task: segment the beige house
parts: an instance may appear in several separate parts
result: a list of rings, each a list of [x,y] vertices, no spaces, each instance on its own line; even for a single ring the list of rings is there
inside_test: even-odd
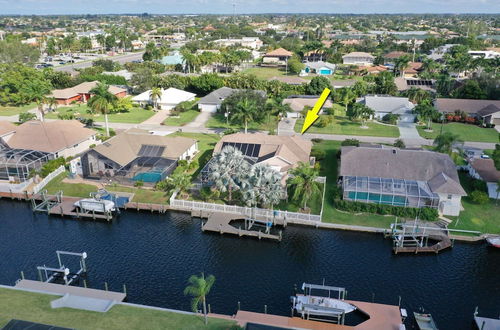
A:
[[[352,52],[342,56],[343,62],[343,64],[350,65],[368,66],[373,64],[375,57],[372,55],[368,53],[364,52]]]
[[[311,108],[313,107],[319,98],[318,96],[302,95],[301,96],[285,98],[282,102],[283,105],[288,104],[292,111],[287,113],[287,118],[297,118],[301,116],[301,113],[306,107]],[[324,108],[332,108],[334,103],[328,98],[325,102],[321,111],[321,113],[324,113]]]
[[[293,56],[293,53],[283,48],[279,48],[265,54],[263,57],[262,61],[262,65],[273,66],[283,66],[287,65],[288,60]]]
[[[15,127],[15,131],[0,136],[0,141],[7,147],[13,149],[22,149],[39,151],[54,154],[55,157],[73,157],[89,149],[90,146],[99,142],[96,138],[96,131],[85,128],[83,124],[75,120],[58,120],[49,122],[31,121],[27,122]]]

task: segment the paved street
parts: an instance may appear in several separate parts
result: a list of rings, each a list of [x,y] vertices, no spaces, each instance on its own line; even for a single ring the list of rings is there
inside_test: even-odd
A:
[[[137,53],[118,55],[110,57],[97,58],[100,59],[110,59],[121,64],[134,61],[134,60],[138,60],[142,59],[143,52],[139,52]],[[86,68],[92,66],[92,61],[91,60],[69,65],[54,67],[54,71],[61,71],[70,72],[76,69]]]

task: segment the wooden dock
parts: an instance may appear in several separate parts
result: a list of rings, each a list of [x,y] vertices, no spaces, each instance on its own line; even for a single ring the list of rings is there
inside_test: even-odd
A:
[[[191,212],[192,217],[207,218],[206,222],[202,224],[202,231],[206,231],[217,232],[221,234],[227,233],[228,234],[238,235],[240,237],[244,236],[257,238],[260,239],[268,239],[281,241],[281,233],[277,235],[255,230],[238,228],[235,227],[230,224],[232,221],[241,220],[245,220],[245,216],[240,214],[233,214],[217,212],[204,212],[200,210]]]
[[[58,215],[63,217],[66,216],[77,218],[85,218],[95,220],[104,220],[108,221],[112,220],[112,216],[106,214],[91,212],[79,212],[77,208],[73,204],[82,198],[75,197],[63,197],[61,202],[51,207],[48,211],[48,215]]]
[[[124,204],[123,209],[128,210],[145,211],[149,211],[152,213],[156,212],[160,213],[164,213],[170,209],[169,205],[159,204],[147,203],[129,202],[129,203]]]
[[[71,294],[72,295],[96,299],[108,300],[122,302],[126,297],[125,293],[87,288],[74,286],[51,283],[29,280],[23,279],[16,283],[15,287],[17,288],[34,291],[54,294],[59,295]]]
[[[406,246],[402,247],[394,246],[393,250],[395,254],[402,253],[416,253],[414,254],[423,253],[436,253],[436,254],[445,249],[452,247],[452,243],[449,237],[445,235],[440,235],[436,236],[430,236],[430,238],[438,242],[432,245],[422,246]]]

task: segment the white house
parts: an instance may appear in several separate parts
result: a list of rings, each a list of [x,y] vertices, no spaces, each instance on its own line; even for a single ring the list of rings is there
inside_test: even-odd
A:
[[[358,100],[358,102],[364,104],[370,108],[375,111],[374,118],[378,119],[382,119],[385,115],[389,114],[393,114],[400,115],[401,119],[406,121],[407,117],[412,116],[412,109],[414,108],[414,104],[410,102],[408,98],[404,97],[399,97],[380,95],[366,95],[366,96]]]
[[[187,101],[194,101],[196,94],[177,89],[172,87],[165,90],[162,88],[162,94],[157,100],[158,107],[163,110],[169,110],[173,108],[180,103]],[[132,101],[142,106],[149,104],[153,104],[153,101],[151,97],[151,90],[148,90],[132,98]]]
[[[335,72],[336,66],[337,65],[327,62],[321,61],[318,61],[314,62],[308,62],[304,63],[305,67],[302,71],[304,71],[300,74],[304,74],[307,75],[311,73],[313,73],[319,75],[331,75]]]
[[[368,53],[364,52],[352,52],[342,56],[343,62],[343,64],[351,65],[355,65],[368,66],[373,64],[375,57],[372,55]]]

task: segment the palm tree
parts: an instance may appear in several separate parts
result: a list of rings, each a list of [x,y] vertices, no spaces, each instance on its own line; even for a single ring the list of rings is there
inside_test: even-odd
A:
[[[348,110],[347,115],[350,120],[354,120],[361,119],[362,121],[362,127],[365,127],[365,121],[369,119],[369,118],[375,114],[374,110],[373,110],[367,106],[361,103],[356,103]]]
[[[414,108],[414,112],[418,114],[421,119],[426,120],[427,120],[427,129],[431,129],[431,120],[436,117],[438,113],[436,109],[433,106],[430,101],[426,100],[425,100]]]
[[[209,163],[209,171],[208,180],[213,183],[218,190],[222,192],[228,192],[228,198],[230,202],[232,199],[232,192],[235,190],[239,190],[244,183],[249,171],[249,164],[245,159],[241,151],[231,146],[227,146],[217,153]]]
[[[302,204],[304,211],[307,207],[307,203],[314,195],[321,194],[321,190],[320,185],[316,180],[318,176],[318,170],[307,163],[301,162],[298,166],[290,171],[291,177],[288,181],[288,185],[293,188],[293,193],[292,198]]]
[[[181,195],[186,192],[192,187],[191,177],[192,176],[186,173],[175,173],[175,172],[169,176],[166,180],[167,185],[170,189],[169,190],[170,193],[173,193],[173,191],[178,190],[179,195]]]
[[[450,132],[444,132],[436,137],[433,143],[434,145],[434,150],[441,153],[445,153],[449,155],[451,155],[453,148],[454,145],[460,142],[458,135],[456,135]]]
[[[150,97],[153,102],[154,109],[156,110],[157,108],[157,103],[159,99],[161,100],[162,93],[162,89],[158,87],[153,87],[150,93]]]
[[[247,204],[251,206],[259,203],[265,206],[271,206],[271,209],[276,203],[277,205],[285,195],[284,187],[281,183],[282,176],[279,172],[273,169],[267,164],[260,163],[253,166],[252,167],[249,174],[247,184],[244,188],[243,197]]]
[[[255,102],[248,98],[244,98],[237,103],[232,110],[232,121],[244,122],[244,130],[246,135],[248,128],[248,122],[252,121],[256,118],[257,114],[258,108]]]
[[[352,88],[341,88],[339,92],[338,98],[339,100],[338,101],[345,106],[345,110],[347,114],[349,104],[356,99],[356,95],[355,94],[351,89]]]
[[[415,104],[419,104],[420,103],[424,100],[431,99],[431,95],[426,91],[420,88],[411,87],[411,88],[404,92],[405,96],[408,97],[411,102]]]
[[[205,325],[208,324],[208,318],[206,302],[206,297],[209,293],[215,281],[215,277],[213,275],[209,275],[206,279],[203,273],[201,273],[201,276],[192,275],[188,280],[189,285],[184,289],[184,295],[190,295],[193,297],[191,305],[193,312],[197,312],[198,306],[202,303],[205,320]]]
[[[401,76],[403,76],[405,71],[409,65],[410,59],[409,55],[404,55],[402,56],[401,56],[395,60],[394,70],[400,73]]]
[[[108,90],[109,86],[100,82],[97,86],[90,90],[91,97],[88,102],[88,105],[92,113],[99,113],[104,115],[105,122],[106,136],[109,137],[109,133],[108,116],[109,111],[117,101],[117,97]]]
[[[98,42],[101,47],[101,53],[104,53],[106,37],[104,34],[99,34],[95,37],[97,42]]]
[[[49,107],[49,111],[53,111],[57,106],[57,99],[56,101],[55,97],[47,97],[46,99],[46,103],[48,106]]]

